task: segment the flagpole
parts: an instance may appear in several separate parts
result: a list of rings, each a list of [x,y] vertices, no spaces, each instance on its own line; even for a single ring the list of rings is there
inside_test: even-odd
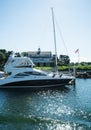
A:
[[[79,52],[79,48],[75,50],[75,54],[77,54],[77,59],[78,57],[77,61],[78,59],[78,67],[80,64],[80,57]],[[73,75],[76,76],[76,67],[74,62],[73,73]]]
[[[80,65],[80,58],[79,49],[78,52],[78,65]]]
[[[78,49],[74,52],[78,54],[78,64],[80,64],[80,60],[79,49]]]

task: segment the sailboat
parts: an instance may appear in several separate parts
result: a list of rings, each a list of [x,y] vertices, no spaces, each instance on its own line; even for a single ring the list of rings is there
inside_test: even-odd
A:
[[[52,15],[53,27],[54,40],[55,52],[55,73],[58,74],[58,70],[57,61],[57,52],[56,39],[56,34],[55,27],[54,14],[53,8],[51,8]],[[75,84],[75,76],[73,76],[73,81]],[[70,76],[70,75],[69,74],[69,76]],[[71,77],[72,77],[72,76],[71,75]]]

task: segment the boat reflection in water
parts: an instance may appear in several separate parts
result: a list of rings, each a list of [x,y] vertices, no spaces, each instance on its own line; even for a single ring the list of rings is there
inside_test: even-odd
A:
[[[72,76],[68,76],[63,74],[55,73],[55,74],[51,72],[50,74],[49,72],[49,74],[45,72],[34,68],[34,64],[33,63],[30,59],[31,58],[25,57],[20,57],[10,56],[6,64],[5,63],[5,67],[4,69],[6,74],[7,72],[6,76],[2,77],[0,80],[0,88],[26,88],[24,87],[29,88],[39,88],[43,87],[42,88],[46,87],[50,88],[49,87],[61,86],[66,85],[75,78]]]

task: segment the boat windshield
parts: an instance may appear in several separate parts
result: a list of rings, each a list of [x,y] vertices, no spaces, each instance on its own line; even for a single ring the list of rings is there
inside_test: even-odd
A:
[[[30,72],[27,72],[19,73],[14,76],[14,78],[24,76],[22,77],[27,76],[33,75],[38,76],[46,76],[46,74],[34,71]]]
[[[15,67],[31,67],[32,65],[29,59],[25,60],[27,59],[23,59],[19,60]]]
[[[10,57],[4,67],[4,71],[8,72],[12,72],[10,71],[13,70],[16,68],[24,68],[29,67],[30,68],[31,67],[32,69],[34,65],[30,58],[26,57],[12,57],[14,58]]]

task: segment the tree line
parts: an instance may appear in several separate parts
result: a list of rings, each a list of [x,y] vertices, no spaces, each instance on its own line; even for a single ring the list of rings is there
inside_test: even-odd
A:
[[[5,64],[9,56],[9,55],[13,53],[13,51],[8,51],[4,49],[0,49],[0,68],[2,68]],[[62,61],[59,61],[59,59],[57,59],[58,61],[58,66],[63,67],[63,66],[66,67],[64,66],[68,67],[68,64],[71,64],[69,65],[73,67],[74,65],[74,63],[69,63],[70,61],[69,57],[68,57],[64,55],[61,57]],[[75,64],[78,70],[79,69],[91,69],[91,62],[81,62],[80,65],[77,63],[75,63]],[[22,56],[27,56],[28,54],[24,52],[22,52]],[[21,55],[18,51],[17,53],[14,53],[19,57]],[[53,60],[55,57],[54,55]]]
[[[9,56],[12,52],[13,51],[7,51],[4,49],[0,49],[0,67],[2,67],[6,62]]]

